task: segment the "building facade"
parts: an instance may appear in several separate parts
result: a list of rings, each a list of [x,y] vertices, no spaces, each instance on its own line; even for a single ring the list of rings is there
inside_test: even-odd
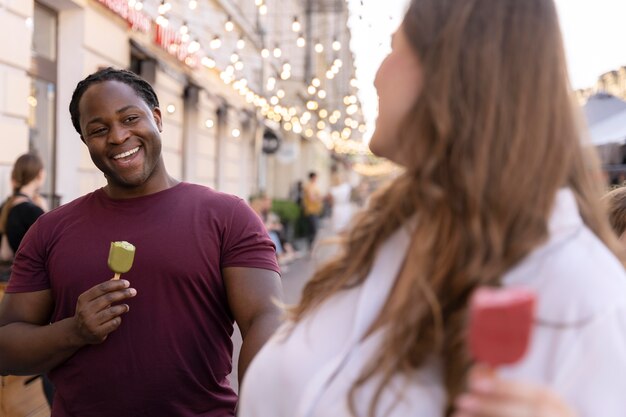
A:
[[[0,45],[0,196],[10,194],[10,168],[17,156],[29,150],[39,152],[49,172],[44,191],[53,206],[70,201],[105,184],[103,176],[95,167],[71,122],[68,107],[76,83],[90,73],[107,66],[130,69],[150,81],[159,96],[163,118],[163,154],[168,172],[178,179],[205,185],[246,198],[260,190],[284,199],[295,181],[304,179],[309,170],[319,171],[323,181],[337,144],[351,141],[357,138],[362,117],[355,96],[353,59],[348,47],[350,36],[346,28],[347,12],[344,1],[246,0],[0,0],[0,23],[8,34]],[[325,51],[315,52],[316,45],[325,46]],[[334,114],[334,123],[323,121]]]

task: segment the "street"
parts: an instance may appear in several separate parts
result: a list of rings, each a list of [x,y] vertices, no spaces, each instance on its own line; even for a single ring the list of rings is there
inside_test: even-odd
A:
[[[291,306],[300,300],[301,293],[306,283],[312,276],[315,270],[316,265],[319,265],[322,259],[326,258],[331,255],[331,247],[322,245],[322,247],[317,247],[312,257],[307,254],[289,264],[283,271],[281,276],[284,294],[284,303]],[[234,347],[233,358],[233,371],[230,376],[232,386],[236,391],[238,390],[237,369],[237,365],[242,341],[239,329],[236,327],[232,338]],[[318,233],[316,241],[321,242],[330,237],[330,233],[327,227],[324,227],[324,222],[322,222],[322,227]]]

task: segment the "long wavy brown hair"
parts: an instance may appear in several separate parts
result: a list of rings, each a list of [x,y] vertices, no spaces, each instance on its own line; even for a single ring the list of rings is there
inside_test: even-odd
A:
[[[616,254],[619,248],[599,201],[602,191],[601,172],[592,149],[582,143],[580,116],[569,85],[565,56],[554,0],[412,0],[401,26],[420,60],[424,75],[424,86],[401,130],[399,141],[402,155],[411,155],[404,173],[386,188],[378,192],[344,238],[340,255],[317,271],[304,290],[300,304],[289,311],[296,322],[333,294],[363,282],[371,267],[378,248],[395,231],[415,215],[417,223],[403,267],[395,280],[395,287],[378,322],[388,332],[380,350],[353,387],[349,397],[352,406],[355,391],[375,375],[383,377],[369,408],[371,416],[385,386],[395,374],[411,372],[435,356],[441,359],[447,398],[446,416],[452,414],[454,398],[463,390],[470,362],[464,338],[469,295],[479,285],[499,286],[504,273],[548,239],[548,221],[557,191],[564,186],[573,190],[584,222]]]

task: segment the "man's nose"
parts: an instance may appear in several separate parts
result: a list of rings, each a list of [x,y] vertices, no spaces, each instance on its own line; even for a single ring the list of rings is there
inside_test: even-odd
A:
[[[114,124],[111,128],[109,138],[109,142],[116,144],[120,144],[125,142],[130,136],[130,131],[124,126],[120,124]]]

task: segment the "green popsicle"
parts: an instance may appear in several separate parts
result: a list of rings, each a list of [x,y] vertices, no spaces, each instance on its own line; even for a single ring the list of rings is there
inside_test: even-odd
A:
[[[118,241],[114,242],[111,242],[110,250],[108,260],[108,266],[115,274],[114,279],[119,279],[121,274],[129,271],[132,266],[135,253],[135,246],[125,241]]]

